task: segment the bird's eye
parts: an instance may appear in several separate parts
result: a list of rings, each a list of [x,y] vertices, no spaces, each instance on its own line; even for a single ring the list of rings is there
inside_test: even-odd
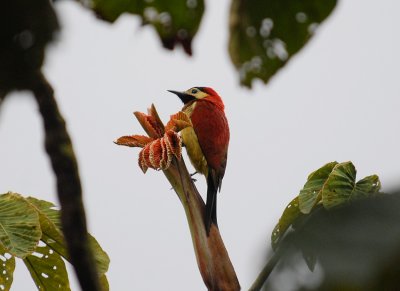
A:
[[[195,94],[199,91],[196,89],[192,89],[191,92],[193,94]]]

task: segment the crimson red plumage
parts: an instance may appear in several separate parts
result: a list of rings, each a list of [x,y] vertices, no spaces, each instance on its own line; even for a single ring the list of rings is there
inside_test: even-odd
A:
[[[211,98],[215,96],[211,96],[200,100],[198,100],[191,116],[191,120],[197,136],[201,148],[208,164],[212,168],[217,171],[219,175],[223,176],[226,164],[226,157],[229,141],[229,131],[228,122],[224,113],[222,101],[217,94],[218,98]],[[203,121],[207,119],[207,123]]]

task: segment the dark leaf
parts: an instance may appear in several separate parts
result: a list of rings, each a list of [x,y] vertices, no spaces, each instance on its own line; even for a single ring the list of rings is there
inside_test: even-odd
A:
[[[161,0],[154,0],[150,1],[142,0],[93,0],[93,9],[100,18],[112,22],[116,20],[122,13],[129,13],[141,16],[142,24],[150,24],[155,28],[161,40],[164,47],[172,50],[176,44],[181,44],[188,55],[192,55],[192,48],[191,44],[200,24],[204,10],[204,0],[171,0],[167,1]],[[84,3],[86,1],[80,0]]]
[[[302,1],[282,0],[267,0],[263,1],[251,0],[233,0],[230,15],[230,29],[229,50],[232,61],[239,72],[240,83],[251,88],[252,80],[258,78],[267,83],[274,74],[289,61],[289,59],[303,47],[314,33],[319,24],[329,16],[336,4],[336,0],[306,0]]]
[[[1,1],[0,8],[0,37],[1,41],[0,50],[0,97],[10,91],[16,89],[24,89],[29,88],[29,84],[33,75],[40,69],[44,59],[45,49],[46,45],[53,39],[54,34],[59,28],[57,18],[50,1],[46,0],[14,0],[12,1]]]

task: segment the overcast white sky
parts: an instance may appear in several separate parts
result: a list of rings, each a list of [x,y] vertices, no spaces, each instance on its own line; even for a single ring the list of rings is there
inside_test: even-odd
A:
[[[137,18],[125,15],[113,25],[100,21],[73,1],[57,2],[56,7],[63,29],[58,43],[49,48],[44,70],[55,89],[60,108],[66,118],[79,163],[90,230],[112,258],[108,274],[111,290],[205,290],[197,267],[184,211],[162,173],[151,171],[144,175],[136,164],[139,150],[116,146],[111,142],[118,136],[143,132],[132,111],[144,111],[153,102],[164,120],[181,108],[180,100],[165,90],[182,90],[195,86],[210,86],[216,89],[224,99],[231,130],[231,140],[228,164],[218,205],[220,230],[244,291],[248,289],[261,268],[264,253],[270,242],[270,233],[287,203],[298,193],[310,172],[330,161],[354,161],[360,178],[375,173],[379,175],[385,190],[397,184],[400,177],[400,80],[399,2],[395,0],[363,0],[341,1],[331,17],[319,28],[315,37],[266,87],[257,81],[252,91],[240,87],[227,52],[229,1],[207,1],[207,9],[199,32],[194,42],[194,58],[188,58],[180,49],[173,52],[163,50],[151,27],[141,29]],[[34,101],[28,93],[15,93],[2,105],[0,119],[0,192],[13,191],[56,202],[55,183],[48,159],[44,154],[42,126]],[[33,290],[34,286],[22,262],[18,262],[13,290]],[[199,176],[197,184],[204,193],[205,180]]]

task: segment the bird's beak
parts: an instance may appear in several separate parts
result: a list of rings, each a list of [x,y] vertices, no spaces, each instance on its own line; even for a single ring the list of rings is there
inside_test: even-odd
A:
[[[183,92],[176,91],[172,90],[166,90],[172,93],[177,95],[181,100],[184,104],[186,104],[196,99],[195,97]]]

